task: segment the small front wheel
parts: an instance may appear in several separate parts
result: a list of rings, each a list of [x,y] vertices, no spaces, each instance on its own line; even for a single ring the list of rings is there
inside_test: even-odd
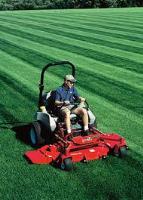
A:
[[[127,150],[126,146],[122,146],[124,147],[120,147],[119,152],[119,156],[122,158],[126,156],[127,156]]]
[[[67,158],[65,159],[64,160],[62,164],[61,162],[61,166],[60,166],[62,170],[71,171],[73,168],[73,163],[71,158]]]

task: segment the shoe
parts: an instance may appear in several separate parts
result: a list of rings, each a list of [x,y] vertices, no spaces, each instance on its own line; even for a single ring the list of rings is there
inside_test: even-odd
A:
[[[90,134],[89,130],[85,130],[87,131],[83,131],[82,136],[88,136]]]

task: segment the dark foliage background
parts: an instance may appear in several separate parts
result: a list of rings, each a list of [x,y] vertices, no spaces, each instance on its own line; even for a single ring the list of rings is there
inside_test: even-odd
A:
[[[0,10],[16,10],[41,9],[54,9],[73,8],[100,8],[119,7],[142,7],[143,5],[143,0],[0,0]]]

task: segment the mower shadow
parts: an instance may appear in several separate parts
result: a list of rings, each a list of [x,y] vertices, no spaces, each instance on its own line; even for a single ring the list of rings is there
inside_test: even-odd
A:
[[[30,130],[31,124],[27,124],[25,125],[15,126],[10,129],[16,133],[16,139],[17,139],[24,143],[28,145],[30,145],[28,134],[28,133]]]
[[[31,144],[29,136],[29,132],[31,128],[32,123],[29,123],[29,124],[17,126],[14,126],[10,129],[15,132],[16,139],[20,140],[23,143],[27,145],[29,145],[33,147],[35,149],[39,148],[44,145],[47,144],[53,144],[56,140],[56,138],[51,135],[50,134],[47,138],[46,131],[43,131],[43,136],[45,139],[45,143],[40,145],[36,145],[36,146]]]

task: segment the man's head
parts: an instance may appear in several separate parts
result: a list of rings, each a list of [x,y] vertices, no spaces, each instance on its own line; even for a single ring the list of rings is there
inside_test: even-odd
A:
[[[73,85],[76,81],[74,77],[72,76],[74,75],[66,75],[64,78],[64,85],[70,88],[74,86]]]

